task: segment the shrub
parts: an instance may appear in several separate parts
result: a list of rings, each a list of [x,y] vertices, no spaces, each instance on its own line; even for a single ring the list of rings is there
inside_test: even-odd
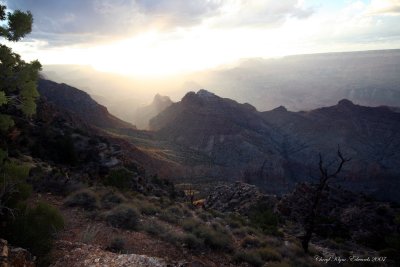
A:
[[[155,221],[151,221],[144,225],[144,230],[151,235],[156,236],[160,236],[164,234],[168,231],[164,226],[159,223]]]
[[[201,219],[206,222],[211,220],[212,218],[213,220],[213,216],[207,212],[203,211],[204,212],[200,212],[198,215],[200,219],[201,217]]]
[[[231,237],[227,234],[222,233],[215,231],[207,231],[209,232],[205,232],[204,239],[204,244],[208,246],[213,249],[220,250],[232,251],[232,241]]]
[[[122,194],[115,192],[109,192],[104,195],[103,195],[101,199],[101,203],[104,208],[111,208],[126,201],[126,199]]]
[[[125,248],[125,244],[126,244],[125,240],[119,237],[115,238],[114,238],[109,245],[109,246],[106,247],[106,250],[116,253],[121,253],[126,251]]]
[[[140,209],[141,213],[145,215],[154,215],[161,212],[160,208],[159,208],[153,204],[149,202],[145,201],[144,200],[141,204]]]
[[[175,207],[170,207],[166,210],[162,212],[161,213],[159,216],[160,219],[173,224],[178,224],[182,218],[183,217],[183,213],[179,207],[173,206]]]
[[[245,262],[251,265],[252,266],[259,267],[263,265],[263,261],[257,253],[253,251],[247,252],[243,251],[239,251],[241,252],[238,252],[234,255],[233,260],[237,263]]]
[[[202,222],[196,219],[195,219],[189,218],[191,219],[185,219],[182,223],[181,225],[184,230],[187,231],[193,232],[195,228],[196,228],[203,223]]]
[[[188,248],[193,250],[198,249],[203,247],[203,242],[198,238],[195,235],[191,234],[186,234],[183,238],[183,242],[186,246]]]
[[[245,248],[257,248],[261,247],[261,241],[257,238],[247,236],[249,237],[244,238],[241,244],[242,247]]]
[[[62,215],[55,207],[43,202],[39,202],[35,207],[31,208],[27,207],[18,214],[16,218],[9,223],[6,228],[5,236],[12,244],[26,248],[33,254],[37,256],[39,265],[44,263],[46,254],[49,252],[53,244],[53,235],[64,227],[64,221]]]
[[[249,213],[249,219],[251,224],[257,228],[261,229],[264,233],[278,235],[279,233],[277,229],[278,224],[279,220],[277,215],[275,215],[271,209],[266,205],[264,204],[260,204],[252,209]]]
[[[139,220],[139,212],[133,207],[125,204],[121,204],[110,211],[106,214],[106,219],[109,224],[114,227],[132,230],[136,230],[138,228]]]
[[[68,197],[64,203],[66,206],[71,207],[81,207],[85,209],[86,210],[93,210],[97,208],[98,208],[98,196],[93,191],[86,189],[85,189],[74,193]]]
[[[209,247],[216,250],[222,250],[231,251],[232,249],[232,238],[228,234],[221,232],[215,231],[215,230],[205,226],[201,225],[197,225],[196,227],[192,229],[192,233],[198,237],[204,240],[204,244]]]
[[[282,258],[281,254],[277,251],[272,248],[268,247],[264,247],[257,250],[258,255],[260,256],[262,260],[267,261],[280,261]]]
[[[122,167],[123,168],[119,168],[111,170],[109,174],[106,178],[104,182],[104,185],[111,186],[115,187],[121,190],[126,190],[132,187],[132,180],[135,175],[133,172],[127,169]]]

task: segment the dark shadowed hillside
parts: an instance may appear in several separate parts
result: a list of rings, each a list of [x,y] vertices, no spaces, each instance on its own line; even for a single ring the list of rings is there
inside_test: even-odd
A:
[[[99,104],[95,101],[85,92],[65,84],[59,84],[49,80],[39,79],[38,90],[42,96],[46,98],[49,102],[53,103],[57,106],[75,113],[80,117],[95,126],[103,128],[134,128],[136,127],[117,118],[109,113],[106,107]]]
[[[396,191],[399,187],[399,181],[395,178],[399,173],[397,167],[400,162],[400,114],[386,107],[367,107],[356,105],[348,100],[341,100],[337,105],[305,112],[291,112],[282,106],[267,112],[259,112],[249,104],[240,104],[232,100],[222,98],[201,89],[198,93],[190,92],[181,101],[171,106],[151,120],[150,125],[159,137],[189,148],[207,156],[215,166],[210,167],[208,163],[198,164],[197,169],[199,177],[202,171],[204,176],[212,175],[217,178],[241,179],[259,186],[270,192],[285,192],[296,183],[318,176],[318,154],[321,153],[327,162],[334,161],[338,145],[345,154],[353,159],[346,169],[344,183],[353,189],[361,190],[387,198],[398,199]],[[391,189],[386,189],[389,184]]]

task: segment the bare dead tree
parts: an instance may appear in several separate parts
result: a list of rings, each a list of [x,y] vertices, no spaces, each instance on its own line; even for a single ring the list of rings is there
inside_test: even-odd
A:
[[[330,173],[326,164],[324,164],[323,159],[321,154],[319,154],[319,169],[320,175],[319,180],[315,187],[314,193],[311,199],[310,211],[304,222],[305,234],[302,238],[302,247],[307,254],[310,240],[315,229],[316,220],[319,215],[319,207],[323,193],[327,186],[331,180],[337,178],[339,174],[342,170],[345,163],[349,162],[352,159],[346,158],[342,155],[339,145],[338,147],[337,155],[339,158],[339,162],[337,167],[334,172]]]

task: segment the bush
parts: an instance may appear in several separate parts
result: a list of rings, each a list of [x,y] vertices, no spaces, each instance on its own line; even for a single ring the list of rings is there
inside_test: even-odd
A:
[[[196,236],[204,240],[204,244],[209,247],[216,250],[222,250],[231,251],[232,249],[232,238],[228,234],[216,231],[208,227],[201,225],[197,225],[192,231]]]
[[[102,196],[101,201],[102,207],[107,208],[111,208],[126,201],[126,199],[122,194],[114,192],[109,192]]]
[[[11,221],[6,228],[5,237],[14,245],[26,248],[34,255],[38,257],[38,264],[43,265],[45,261],[45,257],[52,247],[53,243],[53,235],[64,227],[64,221],[62,215],[55,207],[43,202],[39,202],[35,207],[29,208],[21,209],[21,213],[17,215],[15,219]]]
[[[119,237],[115,238],[114,238],[109,245],[110,246],[107,246],[106,250],[116,253],[122,253],[126,251],[125,248],[125,240]]]
[[[237,263],[245,262],[251,265],[251,266],[260,267],[263,265],[263,261],[257,253],[253,251],[247,252],[243,251],[239,251],[241,252],[238,252],[234,255],[233,260]]]
[[[203,247],[203,242],[194,235],[192,234],[186,234],[183,238],[183,242],[186,246],[188,248],[193,250],[198,249]]]
[[[93,210],[97,208],[98,208],[98,196],[93,191],[86,189],[85,189],[74,193],[68,197],[64,203],[66,206],[71,207],[81,207],[85,209],[86,210]]]
[[[133,172],[127,169],[122,167],[123,168],[119,168],[111,170],[109,174],[106,178],[104,182],[104,185],[108,186],[112,186],[117,188],[121,190],[126,190],[131,188],[132,186],[132,180],[135,175]]]
[[[194,232],[194,228],[195,230],[200,224],[201,226],[202,222],[196,219],[195,219],[189,218],[191,219],[185,219],[182,223],[181,225],[184,230],[187,231]]]
[[[279,235],[278,229],[277,228],[279,220],[278,216],[275,214],[273,212],[268,206],[264,204],[260,204],[252,209],[249,213],[249,219],[251,224],[255,227],[261,229],[264,233],[268,234]]]
[[[257,248],[261,247],[261,241],[257,238],[249,236],[242,240],[241,246],[244,248]]]
[[[155,236],[160,236],[164,234],[168,231],[164,226],[159,223],[155,221],[150,221],[144,226],[144,230],[149,234]]]
[[[153,204],[149,202],[145,201],[144,200],[141,204],[140,209],[141,213],[145,215],[156,215],[156,214],[161,212],[160,208],[159,208]]]
[[[183,216],[183,212],[177,207],[169,207],[168,209],[162,212],[161,213],[159,216],[160,219],[173,224],[178,224],[182,218]]]
[[[262,260],[267,261],[280,261],[282,258],[281,254],[277,251],[272,248],[268,247],[264,247],[257,250],[258,255],[260,256]]]
[[[133,207],[125,204],[121,204],[107,213],[106,215],[106,219],[109,224],[114,227],[132,230],[136,230],[138,228],[139,220],[139,212]]]

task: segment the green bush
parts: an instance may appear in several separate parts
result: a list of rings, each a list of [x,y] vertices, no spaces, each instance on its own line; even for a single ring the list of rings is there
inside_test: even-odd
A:
[[[259,267],[263,266],[263,262],[264,263],[260,256],[254,251],[249,251],[247,252],[243,251],[239,251],[241,252],[237,252],[234,256],[233,259],[236,263],[240,263],[245,262],[255,267]]]
[[[159,223],[155,221],[150,221],[145,225],[144,226],[144,230],[149,234],[155,236],[160,236],[164,234],[168,231],[164,226]]]
[[[125,247],[126,243],[125,240],[119,237],[115,237],[106,248],[106,250],[116,253],[122,253],[126,251]]]
[[[242,240],[241,246],[244,248],[257,248],[261,247],[262,243],[259,239],[254,237],[250,237],[248,236]]]
[[[231,251],[232,249],[232,242],[233,242],[232,238],[228,232],[221,228],[220,224],[215,224],[214,228],[206,226],[198,220],[194,219],[186,219],[182,224],[182,228],[187,231],[193,234],[197,237],[203,240],[204,244],[209,247],[216,250],[220,250]]]
[[[174,207],[170,207],[164,211],[161,212],[159,216],[160,219],[173,224],[178,224],[183,218],[183,212],[179,207],[173,206]]]
[[[204,244],[209,247],[216,250],[220,250],[231,251],[232,249],[232,240],[231,236],[225,233],[216,231],[215,230],[203,225],[197,225],[193,230],[192,228],[192,233],[198,237],[204,240]]]
[[[202,222],[196,219],[190,218],[189,219],[185,219],[181,224],[182,228],[186,231],[188,231],[193,232],[198,226],[202,224]]]
[[[155,215],[161,212],[160,208],[151,203],[146,201],[142,201],[141,203],[140,210],[142,214],[147,215]]]
[[[279,220],[278,216],[275,214],[273,212],[266,204],[261,204],[251,209],[249,213],[249,219],[251,224],[255,227],[261,229],[264,233],[268,234],[279,235],[278,229],[277,228]]]
[[[183,242],[186,246],[188,248],[193,250],[202,248],[203,246],[203,242],[198,238],[194,235],[192,234],[186,234],[183,238]]]
[[[85,189],[74,193],[68,197],[64,203],[64,205],[68,206],[69,207],[81,207],[85,209],[86,210],[93,210],[97,208],[98,208],[98,197],[96,193],[90,190],[86,189]]]
[[[39,202],[35,207],[31,208],[27,207],[18,214],[14,220],[10,221],[6,230],[5,235],[11,244],[25,248],[27,248],[33,255],[37,256],[39,265],[42,265],[45,260],[45,257],[52,247],[53,243],[53,235],[64,227],[64,221],[62,215],[55,207],[43,202]]]
[[[268,247],[264,247],[257,250],[258,255],[260,256],[262,260],[267,261],[280,261],[282,258],[281,254],[277,251],[272,248]]]
[[[107,208],[111,208],[126,201],[126,199],[122,194],[115,192],[109,192],[107,193],[101,197],[101,201],[102,207]]]
[[[135,173],[125,168],[121,167],[116,169],[111,170],[109,174],[106,178],[104,182],[104,185],[108,186],[112,186],[117,188],[121,190],[127,190],[131,188],[132,186],[132,180],[135,175]]]
[[[132,230],[134,230],[138,229],[140,215],[136,208],[129,205],[123,204],[122,204],[109,211],[106,215],[106,220],[110,225],[114,227]]]

